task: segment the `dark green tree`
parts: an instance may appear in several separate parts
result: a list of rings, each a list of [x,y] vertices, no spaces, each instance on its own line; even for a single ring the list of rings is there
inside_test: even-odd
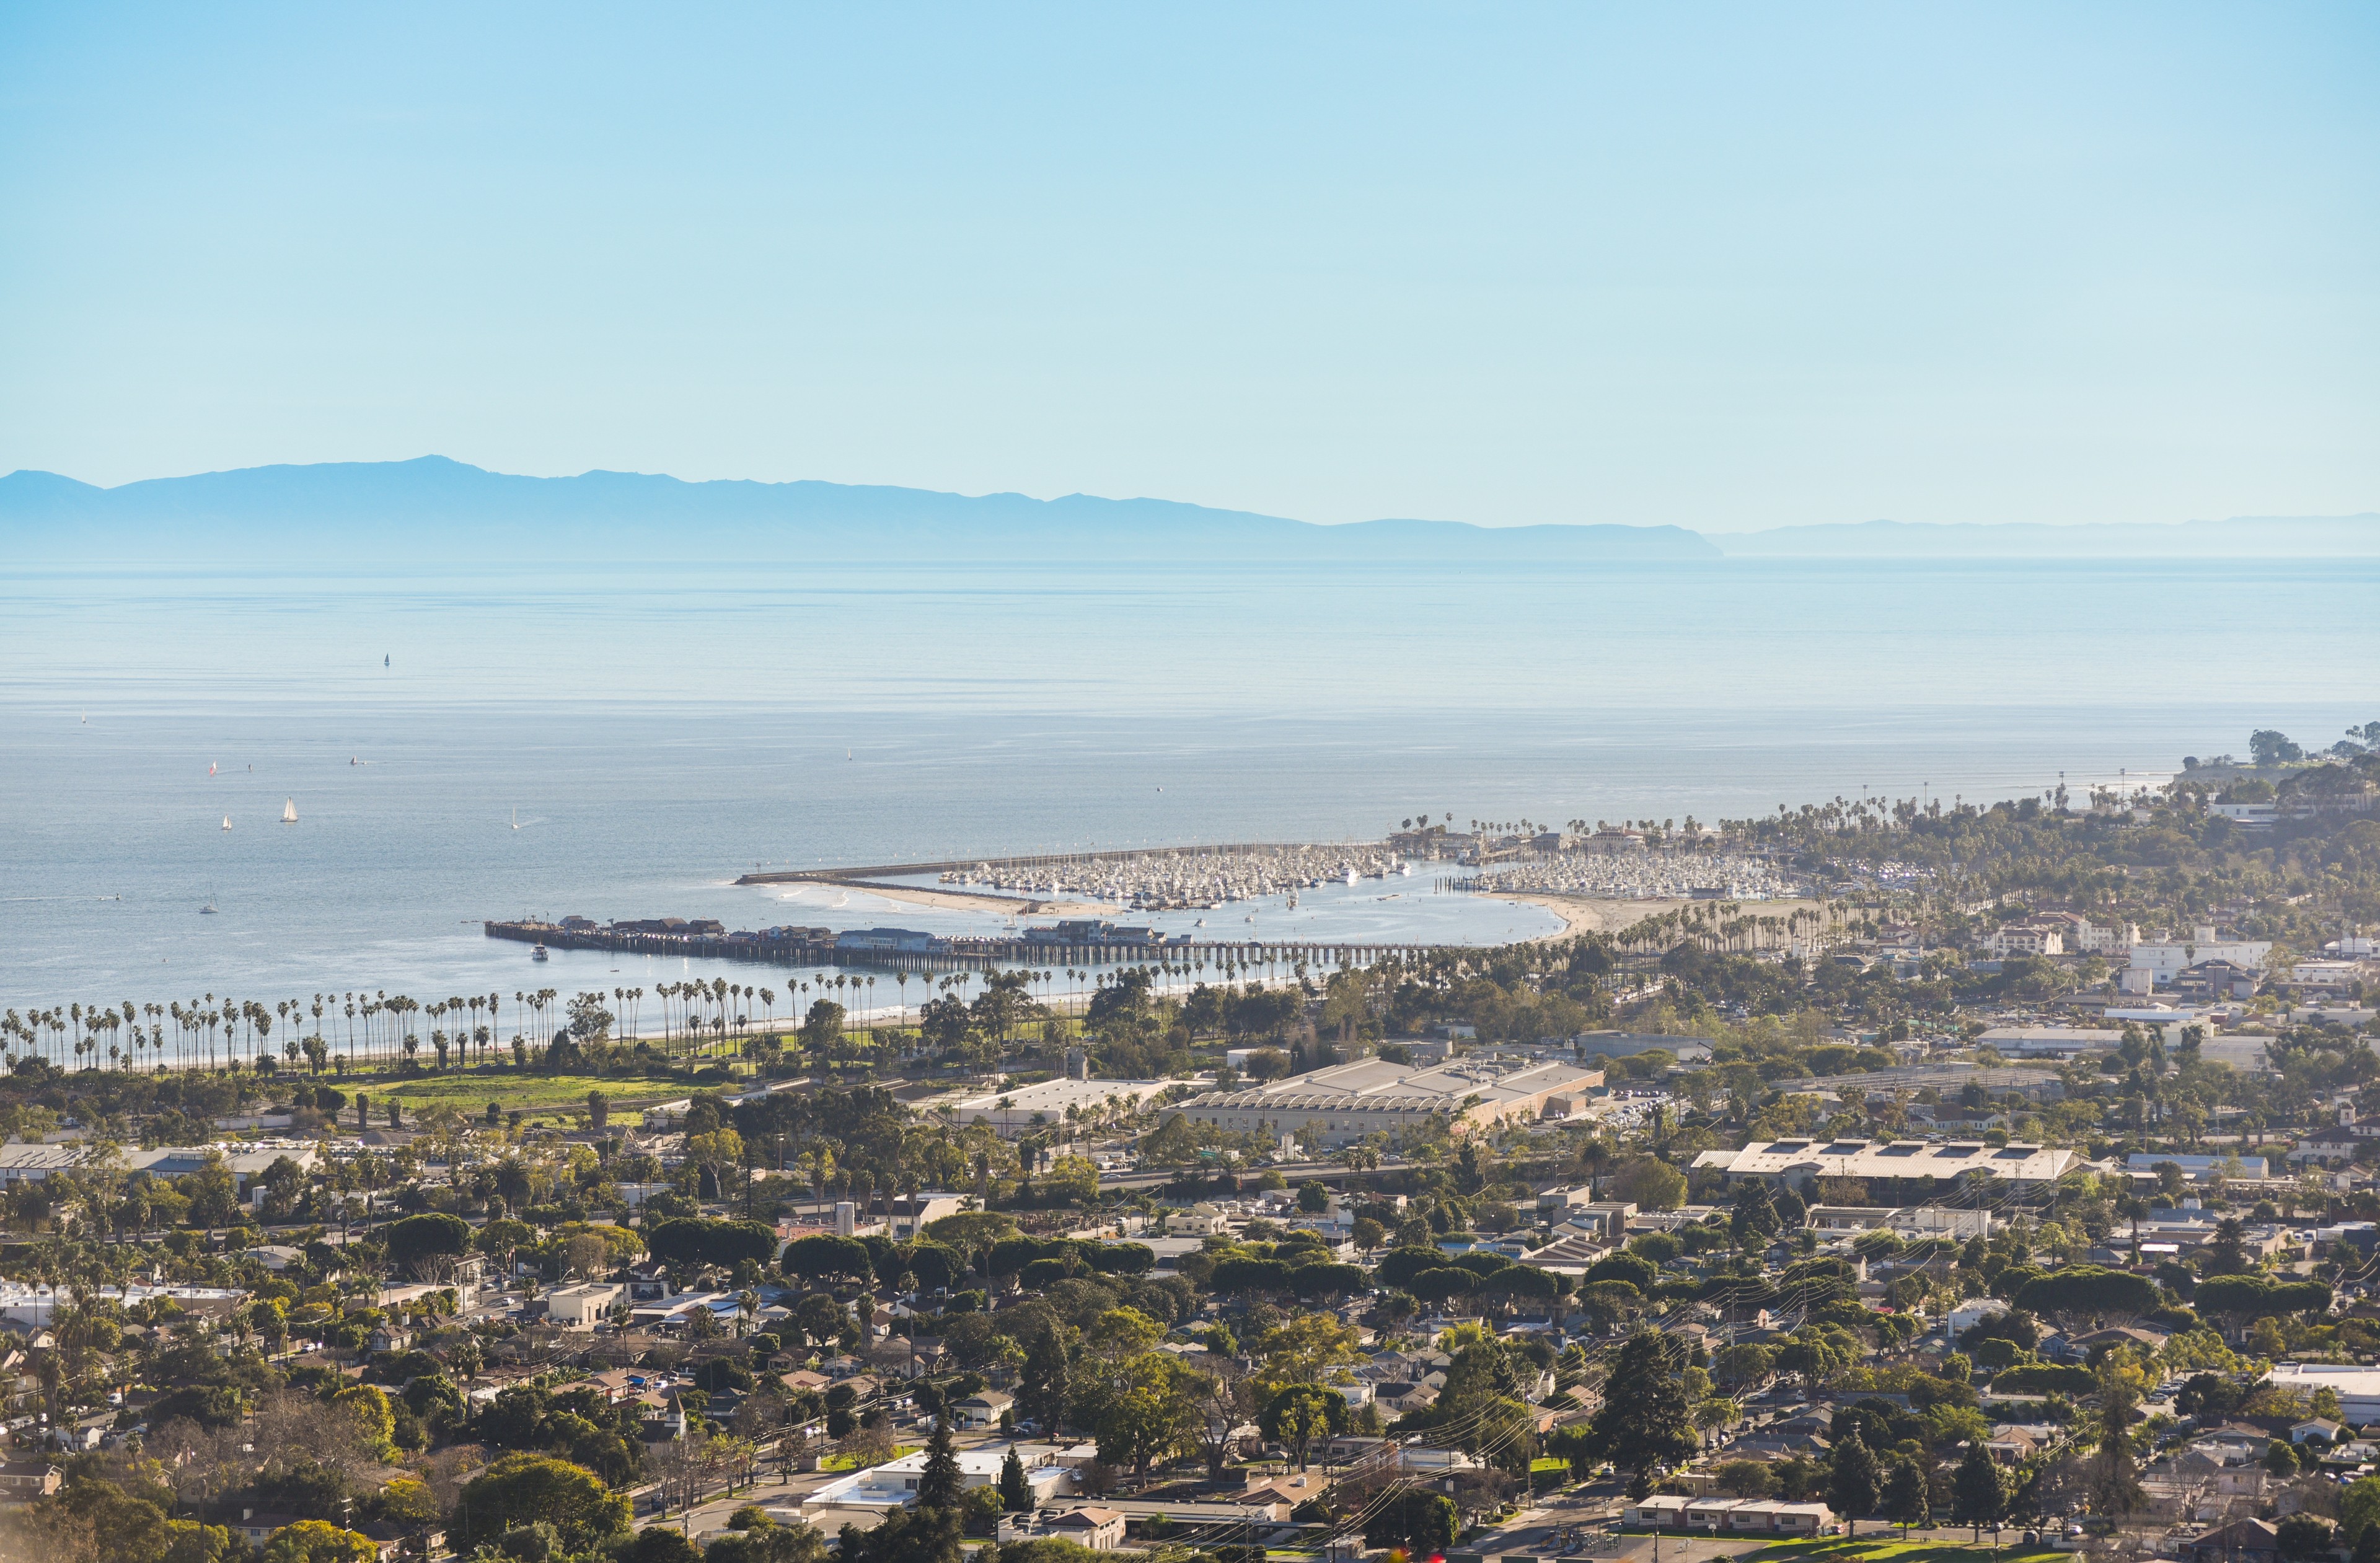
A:
[[[1694,1454],[1702,1443],[1692,1424],[1690,1399],[1681,1375],[1685,1364],[1683,1348],[1671,1338],[1650,1330],[1637,1330],[1621,1344],[1605,1387],[1605,1402],[1591,1424],[1590,1448],[1597,1458],[1607,1460],[1639,1481],[1648,1481],[1653,1471]]]
[[[1026,1512],[1034,1508],[1033,1497],[1023,1462],[1016,1448],[1012,1444],[1002,1463],[998,1484],[1003,1510],[1010,1512]]]
[[[1930,1496],[1927,1472],[1917,1460],[1903,1454],[1891,1462],[1881,1498],[1883,1512],[1907,1531],[1910,1527],[1929,1525],[1931,1519]]]
[[[1952,1480],[1953,1518],[1956,1521],[1971,1524],[1979,1542],[1981,1528],[1997,1523],[2005,1512],[2010,1496],[2001,1471],[1980,1441],[1970,1442]]]
[[[926,1460],[918,1484],[917,1501],[920,1508],[956,1512],[965,1496],[965,1479],[957,1459],[948,1416],[936,1416],[927,1448]]]
[[[1880,1498],[1879,1472],[1876,1458],[1853,1428],[1843,1436],[1834,1449],[1828,1492],[1828,1504],[1844,1519],[1847,1537],[1854,1535],[1857,1517],[1875,1512]]]

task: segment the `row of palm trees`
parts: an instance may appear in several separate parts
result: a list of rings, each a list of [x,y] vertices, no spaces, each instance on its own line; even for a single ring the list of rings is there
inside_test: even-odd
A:
[[[504,1000],[501,994],[457,996],[427,1003],[383,990],[322,993],[272,1002],[213,995],[163,1003],[81,1004],[0,1013],[0,1062],[30,1056],[62,1069],[100,1067],[197,1070],[253,1067],[272,1053],[276,1030],[285,1037],[280,1052],[292,1069],[303,1063],[318,1072],[334,1062],[361,1067],[418,1059],[424,1041],[416,1016],[431,1022],[428,1040],[441,1069],[451,1060],[467,1061],[474,1046],[482,1063],[497,1038]],[[547,1013],[559,996],[552,988],[515,993],[515,1039],[552,1039]]]

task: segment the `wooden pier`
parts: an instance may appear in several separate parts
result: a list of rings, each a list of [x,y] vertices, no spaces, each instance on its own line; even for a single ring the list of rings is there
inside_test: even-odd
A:
[[[1150,943],[1118,941],[1066,945],[1018,938],[951,938],[929,948],[906,950],[850,946],[814,938],[765,939],[727,934],[684,934],[565,927],[538,921],[484,921],[485,937],[558,949],[578,949],[662,957],[743,961],[777,966],[859,968],[911,972],[1149,965],[1224,972],[1240,969],[1303,964],[1328,969],[1418,958],[1439,946],[1409,942],[1378,944],[1330,941],[1228,940]]]

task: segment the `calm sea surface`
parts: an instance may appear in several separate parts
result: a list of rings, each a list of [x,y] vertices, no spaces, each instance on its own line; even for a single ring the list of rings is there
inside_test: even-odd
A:
[[[0,576],[0,1005],[162,1001],[210,992],[266,1000],[361,988],[415,995],[625,986],[686,975],[680,964],[561,953],[545,968],[479,933],[480,918],[531,913],[990,930],[997,922],[830,891],[737,890],[727,882],[747,869],[1207,841],[1373,838],[1419,811],[1465,820],[1737,817],[1864,790],[1986,798],[2175,769],[2181,755],[2243,751],[2251,727],[2274,724],[2315,744],[2380,714],[2380,563],[1762,563],[1586,568],[948,566],[925,558],[901,568],[278,577]],[[1552,926],[1530,908],[1427,892],[1419,877],[1393,902],[1379,884],[1254,909],[1262,929],[1325,937],[1493,941]],[[1208,932],[1245,931],[1235,907]]]

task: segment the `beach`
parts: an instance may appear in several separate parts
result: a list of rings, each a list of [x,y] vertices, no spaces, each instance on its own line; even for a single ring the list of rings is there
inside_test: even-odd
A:
[[[1687,906],[1724,904],[1682,898],[1607,899],[1544,892],[1481,891],[1481,895],[1534,905],[1563,919],[1561,930],[1536,936],[1533,943],[1597,933],[1613,935],[1640,921]],[[1741,903],[1743,915],[1785,917],[1797,911],[1818,910],[1823,903],[1809,900],[1779,900]]]

